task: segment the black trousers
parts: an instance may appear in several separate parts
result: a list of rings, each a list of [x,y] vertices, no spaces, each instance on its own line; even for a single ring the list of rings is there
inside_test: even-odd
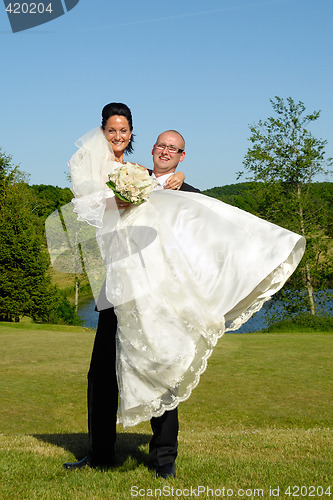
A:
[[[116,373],[116,342],[117,318],[113,308],[100,311],[97,329],[88,376],[88,426],[90,446],[90,455],[92,463],[99,465],[111,465],[114,460],[114,453],[116,438],[116,426],[118,402],[118,387]],[[153,435],[149,447],[149,455],[153,466],[165,465],[174,461],[177,455],[178,418],[177,408],[166,412],[160,417],[150,419]]]

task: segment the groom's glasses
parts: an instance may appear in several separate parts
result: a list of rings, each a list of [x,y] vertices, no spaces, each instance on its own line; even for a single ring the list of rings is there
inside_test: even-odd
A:
[[[166,147],[167,149],[170,154],[174,154],[181,153],[185,150],[181,149],[180,149],[175,146],[171,145],[167,145],[160,143],[156,144],[155,143],[155,148],[160,151],[164,151]]]

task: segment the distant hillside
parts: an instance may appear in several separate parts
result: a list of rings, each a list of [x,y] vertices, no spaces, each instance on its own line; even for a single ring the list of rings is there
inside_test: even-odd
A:
[[[42,184],[38,185],[33,185],[29,188],[34,192],[37,197],[38,201],[37,212],[39,216],[45,218],[49,215],[54,211],[64,205],[70,202],[73,197],[72,191],[68,188],[61,188],[57,186],[47,185]]]
[[[211,188],[203,191],[203,194],[215,198],[249,212],[256,214],[260,213],[260,203],[262,191],[262,187],[261,183],[255,182],[246,182],[235,184]],[[333,217],[333,182],[317,182],[310,185],[310,192],[314,201],[317,200],[325,200],[331,208]]]
[[[242,183],[232,184],[226,186],[214,187],[203,191],[203,194],[220,200],[224,202],[242,209],[249,212],[254,212],[256,207],[255,200],[253,196],[254,193],[257,189],[257,183],[253,182],[246,182]]]
[[[203,194],[217,199],[246,211],[259,215],[262,211],[261,203],[262,199],[262,187],[261,183],[255,182],[244,182],[240,183],[214,187],[203,191]],[[69,203],[74,196],[69,188],[61,188],[56,186],[40,184],[42,185],[34,185],[30,186],[31,190],[35,193],[38,199],[38,205],[36,209],[40,217],[45,218],[58,208]],[[310,191],[315,204],[317,200],[326,202],[332,212],[332,220],[333,218],[333,182],[319,182],[311,184]]]

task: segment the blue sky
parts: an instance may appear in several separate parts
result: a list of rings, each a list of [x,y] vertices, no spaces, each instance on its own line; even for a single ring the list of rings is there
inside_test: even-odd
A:
[[[76,149],[74,143],[81,135],[100,124],[101,108],[110,101],[125,102],[132,110],[136,137],[135,152],[128,158],[148,167],[152,165],[151,148],[159,132],[171,128],[179,130],[185,137],[187,155],[181,166],[188,182],[202,189],[235,183],[248,147],[250,134],[248,125],[273,114],[269,98],[291,96],[297,101],[303,101],[308,111],[322,110],[321,117],[311,128],[314,135],[328,140],[327,155],[333,157],[333,67],[332,63],[333,35],[333,0],[192,0],[146,1],[80,0],[77,6],[65,15],[39,27],[13,34],[2,1],[0,7],[1,80],[0,143],[1,150],[13,156],[13,162],[30,175],[30,184],[70,185],[66,179],[67,162]]]

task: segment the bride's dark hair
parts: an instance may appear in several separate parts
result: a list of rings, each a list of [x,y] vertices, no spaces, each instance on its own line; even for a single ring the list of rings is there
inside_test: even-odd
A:
[[[126,104],[120,103],[110,103],[105,105],[102,111],[102,129],[105,130],[106,123],[110,117],[115,115],[124,116],[127,120],[129,124],[130,129],[131,133],[133,130],[133,126],[132,115],[130,110]],[[133,145],[134,139],[134,134],[132,134],[131,138],[128,145],[125,150],[125,153],[129,154],[134,151]]]

